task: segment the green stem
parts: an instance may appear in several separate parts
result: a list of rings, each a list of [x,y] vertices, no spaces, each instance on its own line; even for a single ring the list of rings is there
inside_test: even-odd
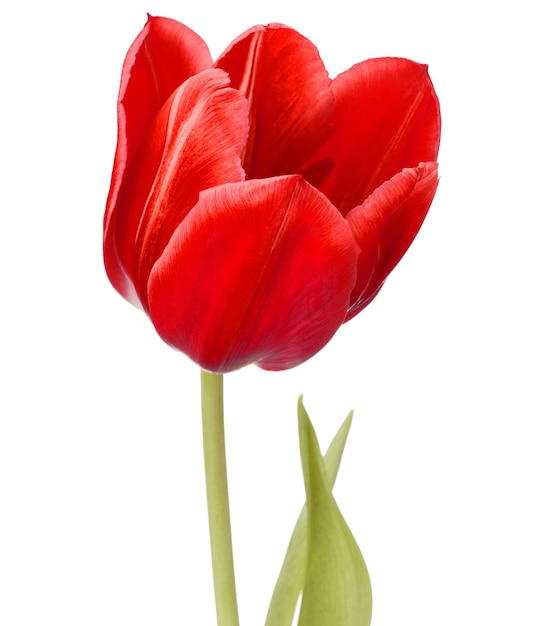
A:
[[[223,392],[223,375],[201,371],[202,418],[206,483],[210,538],[217,619],[218,626],[239,626],[235,581],[228,494],[224,429]]]

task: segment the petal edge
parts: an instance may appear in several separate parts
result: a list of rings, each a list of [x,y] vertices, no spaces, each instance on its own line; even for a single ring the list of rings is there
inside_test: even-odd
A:
[[[434,162],[422,163],[417,167],[404,170],[382,185],[361,205],[352,210],[347,216],[347,220],[361,249],[361,255],[359,259],[357,284],[352,294],[350,307],[346,321],[350,319],[366,306],[377,294],[386,278],[405,254],[418,232],[430,207],[438,185],[438,164]]]

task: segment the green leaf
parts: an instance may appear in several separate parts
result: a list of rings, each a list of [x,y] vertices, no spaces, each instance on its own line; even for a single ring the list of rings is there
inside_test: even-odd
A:
[[[265,626],[291,626],[300,592],[305,588],[304,595],[305,601],[309,603],[312,590],[315,586],[315,568],[311,567],[307,568],[307,560],[309,547],[308,540],[308,525],[307,504],[305,504],[295,526],[270,604]],[[313,434],[314,448],[321,460],[321,469],[326,478],[325,492],[336,508],[336,518],[340,518],[345,528],[341,533],[344,538],[346,530],[355,548],[351,553],[358,555],[364,574],[358,597],[366,597],[364,610],[368,615],[367,621],[344,622],[336,622],[335,614],[330,616],[330,621],[317,621],[313,624],[309,615],[307,624],[313,626],[329,624],[340,626],[355,624],[358,626],[369,623],[371,606],[370,585],[362,556],[333,499],[331,491],[334,485],[352,420],[352,412],[347,416],[327,450],[325,457],[321,457],[315,434],[300,399],[299,404],[299,429],[306,421],[305,432],[309,428]],[[306,433],[303,438],[301,431],[301,453],[304,440],[307,451],[309,438]],[[309,459],[309,454],[302,452],[304,467],[304,458]],[[334,523],[333,534],[337,534],[335,528],[339,525]],[[317,544],[312,537],[312,547]],[[312,564],[315,559],[309,559]],[[299,621],[299,626],[304,623]]]
[[[305,504],[300,514],[291,537],[281,570],[271,600],[266,620],[265,626],[291,626],[292,624],[298,598],[303,588],[306,568],[307,546],[307,512]],[[350,412],[339,429],[329,447],[324,458],[327,475],[327,479],[330,490],[334,486],[345,445],[352,421],[353,412]]]
[[[307,501],[307,557],[303,593],[298,626],[369,626],[371,617],[371,586],[365,562],[355,540],[344,519],[332,494],[332,490],[315,432],[300,398],[298,406],[300,446]]]

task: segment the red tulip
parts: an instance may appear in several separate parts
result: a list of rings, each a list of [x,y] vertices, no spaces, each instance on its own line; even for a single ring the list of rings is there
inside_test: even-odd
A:
[[[271,370],[288,369],[308,359],[327,343],[341,324],[355,315],[373,299],[418,232],[436,191],[440,123],[439,104],[425,66],[400,58],[373,59],[360,63],[331,81],[313,44],[295,31],[282,25],[257,26],[240,36],[214,64],[203,40],[186,26],[169,19],[151,17],[127,54],[122,74],[118,108],[118,141],[104,223],[104,254],[107,273],[113,285],[125,298],[146,310],[161,337],[206,369],[224,373],[252,363]]]

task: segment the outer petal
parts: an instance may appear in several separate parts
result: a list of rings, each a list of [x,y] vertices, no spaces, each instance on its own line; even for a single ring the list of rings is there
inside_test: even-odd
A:
[[[335,132],[313,160],[305,177],[327,195],[344,215],[351,209],[360,204],[378,187],[404,168],[417,166],[421,162],[437,160],[440,132],[440,119],[439,104],[427,71],[427,67],[405,59],[393,58],[366,60],[340,75],[333,81]]]
[[[247,100],[237,91],[228,87],[230,81],[222,70],[208,69],[190,78],[174,92],[155,119],[141,143],[140,149],[125,177],[125,183],[118,198],[116,229],[117,252],[122,264],[135,287],[141,302],[146,306],[147,280],[154,262],[161,254],[175,229],[197,201],[201,190],[228,182],[244,180],[245,174],[240,163],[240,156],[247,137]]]
[[[243,162],[248,178],[262,178],[275,175],[296,173],[328,136],[332,111],[332,96],[329,77],[315,46],[296,31],[285,26],[273,24],[253,28],[234,41],[215,64],[229,73],[233,86],[241,90],[250,100],[250,135]]]
[[[228,372],[253,362],[267,369],[288,369],[308,359],[327,343],[344,319],[355,280],[359,250],[347,223],[325,197],[297,175],[225,185],[203,192],[197,205],[180,225],[151,273],[149,283],[149,314],[158,332],[167,343],[187,354],[203,368],[218,372]]]
[[[117,199],[126,173],[151,122],[174,90],[189,77],[212,65],[210,53],[204,41],[190,29],[176,21],[160,17],[149,17],[145,26],[128,51],[123,68],[118,103],[118,141],[115,155],[111,185],[104,220],[104,251],[106,268],[111,281],[122,295],[129,297],[132,290],[118,261],[113,237]]]
[[[361,205],[352,210],[347,216],[347,220],[361,249],[359,260],[357,283],[352,293],[350,308],[346,319],[350,319],[369,303],[377,294],[386,278],[400,260],[410,246],[421,226],[430,206],[438,184],[437,163],[421,163],[418,167],[404,170],[382,185]]]

